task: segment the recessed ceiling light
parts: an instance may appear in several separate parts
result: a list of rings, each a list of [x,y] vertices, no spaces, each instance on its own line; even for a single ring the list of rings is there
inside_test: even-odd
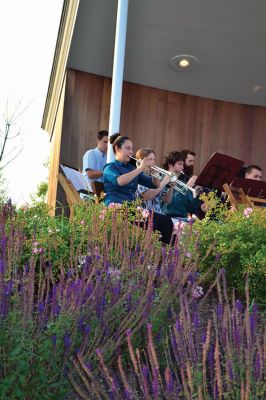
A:
[[[169,62],[172,68],[176,70],[183,71],[191,70],[193,69],[198,65],[199,61],[195,56],[189,55],[176,55],[169,60]]]
[[[190,62],[185,58],[183,58],[183,59],[179,61],[179,66],[183,68],[187,68],[190,64]]]

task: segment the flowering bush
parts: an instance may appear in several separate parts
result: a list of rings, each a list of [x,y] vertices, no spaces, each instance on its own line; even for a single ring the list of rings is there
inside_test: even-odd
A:
[[[224,266],[226,273],[227,281],[230,286],[236,288],[240,295],[244,295],[245,277],[248,274],[251,297],[260,302],[265,302],[266,296],[266,208],[249,208],[241,207],[228,209],[227,204],[218,203],[212,195],[204,199],[206,200],[208,211],[205,219],[196,221],[193,226],[193,232],[191,236],[191,245],[193,249],[196,245],[202,257],[198,267],[201,272],[207,272],[214,263],[214,260],[220,261],[216,263],[218,269]],[[218,270],[209,271],[209,280],[213,280]]]
[[[149,227],[149,222],[141,208],[136,211],[115,205],[107,208],[101,205],[86,205],[77,207],[71,224],[62,216],[54,218],[49,216],[47,208],[42,204],[16,211],[9,202],[1,211],[0,216],[1,241],[0,246],[0,393],[2,399],[58,399],[74,398],[87,399],[179,399],[243,398],[244,394],[256,399],[264,399],[265,363],[265,333],[264,323],[255,304],[250,304],[249,293],[246,285],[246,307],[234,298],[230,304],[226,294],[226,287],[220,288],[219,278],[222,273],[217,278],[217,302],[206,308],[206,295],[201,287],[196,265],[203,262],[197,254],[197,240],[194,248],[180,232],[186,227],[177,227],[177,239],[173,247],[163,247]],[[146,230],[140,229],[136,220],[148,225]],[[194,225],[188,225],[189,235],[194,235]],[[253,210],[246,221],[254,217]]]
[[[31,206],[27,206],[17,209],[11,206],[10,212],[3,211],[3,216],[7,212],[6,229],[11,235],[13,231],[13,239],[10,247],[8,265],[11,269],[15,266],[22,266],[28,261],[32,254],[52,261],[53,269],[58,271],[61,263],[69,262],[74,263],[73,257],[73,252],[78,250],[81,254],[86,255],[88,251],[88,247],[94,247],[93,243],[102,242],[107,238],[111,238],[111,244],[109,249],[110,257],[116,258],[122,246],[130,247],[134,247],[137,241],[143,241],[144,237],[147,239],[147,233],[139,226],[143,226],[148,229],[150,238],[159,248],[161,245],[158,234],[149,229],[150,219],[145,210],[141,209],[137,204],[123,205],[112,203],[107,207],[102,204],[97,204],[90,202],[76,205],[71,225],[63,213],[59,216],[51,217],[49,207],[42,201]],[[146,247],[150,244],[147,241]],[[6,205],[3,210],[7,210]],[[120,231],[120,235],[115,233]]]
[[[75,389],[75,381],[71,380],[71,370],[81,355],[87,367],[96,368],[99,353],[105,362],[112,360],[114,356],[123,350],[128,329],[136,335],[136,341],[141,344],[143,340],[141,332],[144,324],[150,321],[159,326],[165,326],[169,317],[165,310],[177,304],[178,293],[183,290],[191,297],[196,284],[188,285],[189,276],[194,272],[195,266],[191,264],[184,264],[184,257],[180,254],[177,246],[172,249],[162,248],[149,228],[144,230],[126,220],[121,213],[116,220],[113,213],[117,211],[116,207],[107,209],[105,213],[105,225],[99,217],[102,213],[103,207],[95,208],[95,214],[91,215],[93,224],[87,224],[88,217],[79,207],[72,223],[68,223],[61,217],[52,221],[41,205],[41,212],[37,213],[36,207],[17,212],[9,203],[1,212],[0,279],[0,391],[2,398],[31,399],[63,399],[70,389],[68,378]],[[64,230],[64,246],[55,242]],[[56,249],[60,252],[63,248],[63,256],[60,262],[60,255],[54,256]],[[44,231],[53,228],[52,238]],[[54,268],[53,260],[59,265]],[[64,226],[60,232],[60,223]],[[30,217],[26,220],[25,213]]]

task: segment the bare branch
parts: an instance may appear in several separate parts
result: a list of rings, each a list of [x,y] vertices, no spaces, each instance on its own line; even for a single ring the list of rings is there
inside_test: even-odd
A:
[[[10,155],[19,148],[17,145],[16,147],[12,148],[9,152],[4,154],[2,157],[1,161],[8,157]],[[20,147],[20,149],[22,149],[18,151],[20,151],[23,149],[23,145],[21,142]]]
[[[18,133],[11,137],[10,135],[7,139],[10,140],[8,139],[13,139],[20,135],[21,135],[21,127],[20,130],[17,132]]]
[[[22,102],[20,99],[14,107],[12,112],[10,112],[9,102],[7,99],[6,105],[6,109],[4,117],[4,122],[5,124],[4,129],[0,130],[1,137],[0,150],[0,169],[4,168],[14,160],[20,154],[23,149],[23,145],[15,146],[10,150],[7,146],[11,139],[17,139],[21,134],[21,128],[16,128],[14,135],[12,132],[17,121],[20,116],[29,108],[33,101],[33,100],[20,111],[20,109]],[[4,159],[6,161],[4,165],[1,165]],[[9,157],[12,155],[12,158]],[[8,160],[6,159],[11,158]]]
[[[23,150],[23,146],[14,157],[4,164],[4,166],[0,166],[2,167],[0,169],[2,170],[8,165],[15,159],[17,158],[22,151]]]

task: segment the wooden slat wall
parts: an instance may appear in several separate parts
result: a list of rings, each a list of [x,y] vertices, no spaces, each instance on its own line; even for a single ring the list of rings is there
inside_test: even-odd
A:
[[[153,147],[157,154],[158,165],[163,163],[164,155],[171,150],[191,149],[196,152],[196,170],[198,173],[214,152],[218,151],[243,160],[248,164],[253,163],[260,164],[266,172],[266,159],[265,155],[266,143],[266,107],[250,106],[220,101],[155,89],[129,83],[124,83],[123,102],[121,125],[121,131],[134,138],[134,145],[136,149],[140,147]]]
[[[216,150],[243,160],[248,164],[253,163],[260,164],[266,173],[266,159],[265,155],[266,143],[266,107],[249,106],[186,95],[125,82],[123,90],[123,99],[120,131],[134,139],[134,146],[136,150],[141,147],[151,147],[157,152],[157,165],[162,164],[165,154],[171,150],[180,150],[184,148],[188,148],[196,152],[196,173],[200,170]],[[60,161],[76,167],[82,168],[82,157],[86,150],[95,146],[96,132],[101,129],[108,129],[109,108],[111,84],[110,79],[74,70],[67,70],[67,76],[63,126],[61,144]]]

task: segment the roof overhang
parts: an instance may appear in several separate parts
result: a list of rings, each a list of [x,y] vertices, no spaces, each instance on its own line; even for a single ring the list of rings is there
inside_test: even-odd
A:
[[[258,0],[249,1],[235,0],[214,1],[210,0],[129,0],[128,21],[124,80],[157,88],[204,97],[245,104],[266,106],[266,26],[265,22],[266,12],[265,2]],[[64,5],[43,120],[43,127],[51,133],[66,67],[108,77],[112,77],[112,68],[116,18],[117,0],[65,0]],[[194,69],[185,71],[175,71],[168,62],[172,57],[179,54],[191,54],[199,59],[199,63]]]

